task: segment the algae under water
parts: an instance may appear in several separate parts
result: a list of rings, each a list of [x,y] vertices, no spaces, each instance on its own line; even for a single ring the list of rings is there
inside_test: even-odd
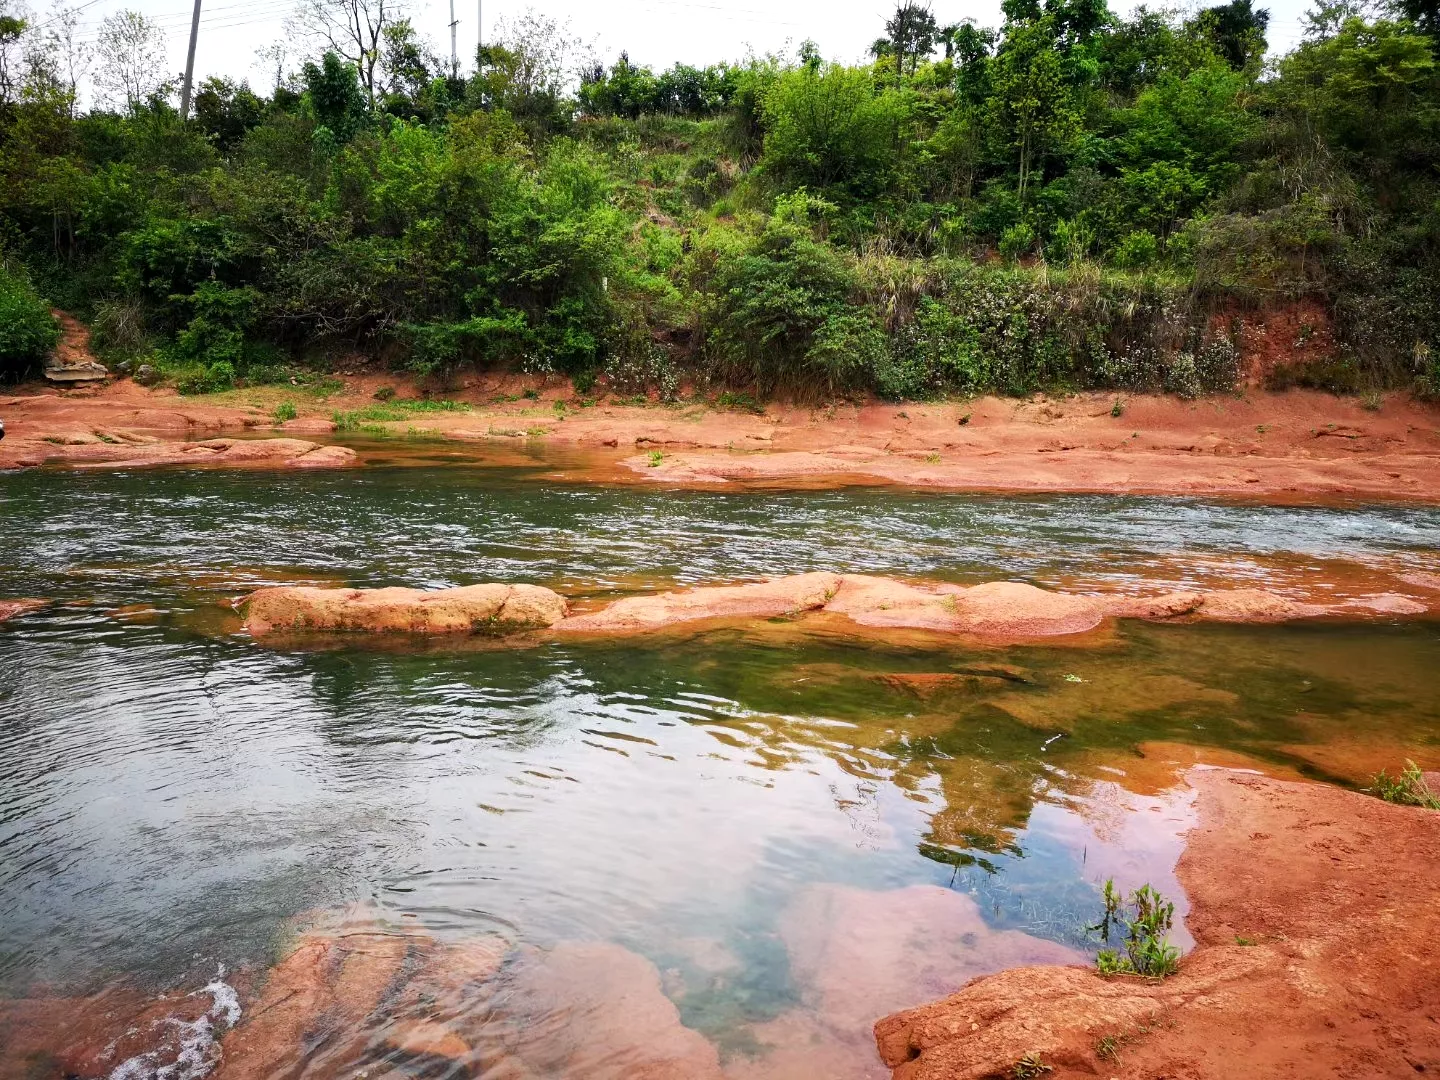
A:
[[[1173,786],[1176,765],[1199,759],[1245,763],[1355,784],[1394,757],[1440,754],[1440,629],[1432,622],[1255,626],[1124,625],[1112,640],[993,648],[883,645],[792,625],[774,633],[728,628],[649,641],[552,643],[521,649],[385,646],[363,639],[315,650],[265,648],[237,632],[224,600],[273,579],[435,586],[523,580],[586,596],[823,568],[976,581],[1191,583],[1197,574],[1322,588],[1339,565],[1435,572],[1440,510],[1420,508],[1273,508],[1161,499],[969,497],[871,489],[794,493],[683,492],[562,485],[513,470],[405,469],[302,475],[165,472],[0,475],[0,596],[48,595],[56,605],[0,627],[0,997],[82,995],[121,984],[174,995],[213,985],[217,966],[261,981],[297,925],[348,907],[371,926],[458,942],[494,936],[528,957],[559,957],[532,1012],[570,1016],[561,989],[628,955],[738,1075],[801,1075],[777,1045],[838,1046],[851,1076],[873,1075],[867,1024],[884,1012],[942,994],[983,970],[1088,951],[1101,881],[1151,882],[1170,894],[1189,800]],[[569,1058],[529,1062],[536,1075],[612,1075]],[[27,1037],[0,1004],[0,1057]],[[297,1045],[279,1075],[308,1053],[345,1066],[333,1048]],[[610,1068],[639,1061],[621,1025]],[[368,1065],[391,1052],[371,1039]]]

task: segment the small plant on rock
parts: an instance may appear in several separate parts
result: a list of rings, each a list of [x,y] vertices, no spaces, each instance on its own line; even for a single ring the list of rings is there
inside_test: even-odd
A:
[[[1396,778],[1391,778],[1384,769],[1374,776],[1370,790],[1385,801],[1403,805],[1417,806],[1440,811],[1440,796],[1430,787],[1418,765],[1407,759],[1405,767]]]
[[[274,419],[277,424],[296,419],[297,415],[297,410],[294,402],[286,401],[277,406],[274,411]]]
[[[1043,1062],[1039,1055],[1033,1052],[1028,1053],[1013,1066],[1012,1075],[1018,1080],[1033,1080],[1043,1074],[1053,1072],[1053,1067]]]
[[[664,455],[661,451],[656,450],[649,453],[649,467],[656,468],[662,463]]]
[[[1173,925],[1174,903],[1166,900],[1148,884],[1133,892],[1126,901],[1115,888],[1113,879],[1108,879],[1103,890],[1105,911],[1101,922],[1089,928],[1108,943],[1113,936],[1123,940],[1123,949],[1100,949],[1096,963],[1102,975],[1132,974],[1162,979],[1178,970],[1179,949],[1168,943],[1167,936]]]

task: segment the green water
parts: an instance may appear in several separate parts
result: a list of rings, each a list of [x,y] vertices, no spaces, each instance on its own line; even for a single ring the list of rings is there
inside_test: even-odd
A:
[[[1276,509],[1166,500],[973,498],[870,491],[738,495],[564,486],[509,472],[397,468],[342,476],[192,473],[0,475],[7,543],[0,561],[0,595],[54,596],[56,606],[0,628],[0,980],[5,994],[84,993],[118,982],[171,991],[202,986],[218,969],[264,971],[296,918],[360,902],[383,924],[410,920],[452,941],[489,932],[545,951],[563,942],[615,942],[655,963],[683,1020],[737,1058],[764,1056],[757,1026],[818,1003],[812,970],[796,971],[791,920],[821,890],[862,889],[881,897],[920,884],[973,896],[985,923],[1085,950],[1104,877],[1181,895],[1173,868],[1190,810],[1167,762],[1203,753],[1340,782],[1357,782],[1356,760],[1440,746],[1440,629],[1426,622],[1260,627],[1124,625],[1108,642],[983,649],[875,644],[798,622],[607,644],[571,642],[510,650],[468,641],[381,643],[359,639],[323,649],[271,650],[238,633],[223,603],[253,583],[288,578],[437,586],[489,580],[531,581],[587,595],[822,568],[966,580],[1091,578],[1127,589],[1156,567],[1183,583],[1187,560],[1228,559],[1237,577],[1260,581],[1278,556],[1322,567],[1338,557],[1433,568],[1440,511],[1396,508]],[[877,983],[874,1016],[905,1003]],[[715,950],[730,959],[722,979],[704,963]],[[902,676],[962,675],[947,685]]]

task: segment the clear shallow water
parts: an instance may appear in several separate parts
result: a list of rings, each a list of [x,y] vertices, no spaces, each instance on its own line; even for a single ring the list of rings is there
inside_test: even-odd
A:
[[[256,472],[25,473],[0,478],[4,518],[18,541],[0,562],[0,588],[84,596],[67,576],[80,570],[102,580],[114,568],[118,596],[128,575],[168,571],[193,578],[263,567],[335,576],[356,585],[448,586],[483,581],[526,581],[566,590],[628,590],[640,585],[713,582],[820,569],[961,580],[1021,579],[1043,584],[1079,577],[1112,584],[1159,579],[1186,583],[1219,555],[1230,577],[1263,579],[1279,560],[1298,567],[1340,558],[1435,570],[1440,543],[1440,509],[1429,507],[1299,508],[1108,496],[982,497],[864,488],[809,492],[679,491],[655,487],[570,485],[536,480],[524,470],[400,468],[290,475]]]
[[[1283,627],[1127,627],[1112,645],[918,651],[805,634],[803,627],[607,645],[570,643],[517,650],[430,645],[275,652],[234,633],[222,602],[250,582],[297,577],[365,585],[531,581],[585,594],[823,568],[957,579],[1093,580],[1123,585],[1218,558],[1242,576],[1348,557],[1434,570],[1440,511],[1420,509],[1276,509],[1155,500],[964,498],[861,489],[776,495],[568,487],[509,472],[398,469],[336,475],[31,473],[0,477],[0,596],[51,595],[58,605],[0,628],[0,992],[83,992],[121,979],[155,989],[202,987],[217,969],[265,968],[294,918],[359,902],[388,926],[409,920],[453,941],[493,932],[518,945],[614,942],[654,962],[684,1021],[742,1059],[765,1060],[756,1030],[797,1010],[834,1015],[821,948],[796,943],[794,926],[814,910],[853,911],[852,901],[922,884],[975,897],[984,924],[1078,947],[1104,876],[1176,890],[1171,868],[1188,814],[1183,797],[1163,794],[1174,743],[1353,781],[1347,751],[1435,745],[1440,719],[1433,681],[1440,645],[1435,624]],[[873,974],[873,1019],[918,991]],[[978,673],[981,679],[940,687],[903,676]],[[944,936],[947,907],[923,929]]]

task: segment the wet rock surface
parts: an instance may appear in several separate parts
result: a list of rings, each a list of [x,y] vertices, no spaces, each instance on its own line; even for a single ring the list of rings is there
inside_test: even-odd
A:
[[[1082,634],[1116,618],[1201,621],[1275,622],[1332,615],[1351,617],[1426,614],[1436,606],[1428,593],[1425,600],[1390,594],[1369,602],[1333,601],[1328,604],[1304,602],[1259,589],[1170,592],[1150,596],[1056,593],[1018,582],[991,582],[969,587],[945,583],[912,584],[881,577],[814,572],[748,584],[707,587],[622,598],[594,611],[567,616],[568,601],[549,589],[531,585],[487,584],[444,590],[279,587],[257,590],[241,602],[248,630],[257,637],[284,631],[350,631],[444,633],[477,632],[505,633],[542,627],[557,635],[633,635],[709,620],[791,620],[818,613],[843,616],[852,627],[930,631],[989,640],[1022,640]]]
[[[1193,904],[1187,922],[1198,947],[1182,961],[1180,973],[1162,982],[1102,978],[1088,967],[1019,968],[980,978],[944,1000],[886,1017],[875,1025],[877,1047],[896,1080],[971,1080],[1012,1073],[1017,1062],[1032,1054],[1062,1076],[1223,1078],[1237,1075],[1237,1062],[1248,1076],[1411,1076],[1440,1068],[1440,1033],[1434,1014],[1434,959],[1427,927],[1435,918],[1432,899],[1440,885],[1440,813],[1388,804],[1352,791],[1218,770],[1191,771],[1200,824],[1190,832],[1178,874]]]
[[[826,606],[844,580],[842,575],[830,573],[810,573],[744,585],[711,587],[625,598],[614,602],[599,611],[567,619],[558,629],[566,631],[635,632],[701,619],[720,618],[775,618],[818,610]]]
[[[1079,963],[1084,957],[1065,946],[1018,931],[991,929],[970,896],[937,886],[921,885],[878,891],[838,885],[814,885],[801,892],[782,916],[780,926],[794,977],[806,989],[806,1004],[842,1037],[859,1038],[861,1051],[877,1010],[897,1008],[952,990],[975,976],[1019,965]]]
[[[51,600],[40,598],[20,598],[16,599],[0,599],[0,624],[12,618],[45,608],[50,605]]]
[[[428,633],[506,632],[553,625],[564,617],[567,607],[565,599],[548,589],[530,585],[486,584],[434,591],[400,588],[374,589],[331,589],[301,586],[277,586],[254,591],[240,603],[249,632],[259,636],[281,631],[307,630]]]

